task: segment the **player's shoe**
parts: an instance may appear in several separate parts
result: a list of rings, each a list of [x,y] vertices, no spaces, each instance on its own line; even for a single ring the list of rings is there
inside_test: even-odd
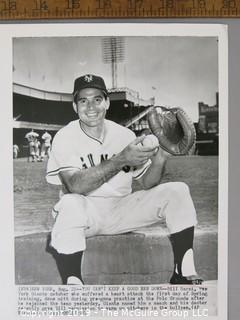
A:
[[[201,285],[203,283],[203,279],[201,279],[198,275],[188,276],[186,277],[179,274],[175,272],[174,272],[170,280],[170,284],[179,285]]]
[[[68,277],[67,281],[67,285],[78,285],[83,286],[83,282],[78,278],[74,276],[69,276],[71,277]]]

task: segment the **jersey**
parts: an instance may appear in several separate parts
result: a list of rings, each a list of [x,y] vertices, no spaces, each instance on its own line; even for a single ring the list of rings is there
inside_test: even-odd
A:
[[[28,140],[30,148],[36,148],[37,146],[37,137],[39,136],[36,132],[32,131],[30,132],[28,132],[25,136],[26,139]]]
[[[28,132],[25,136],[25,138],[29,141],[27,142],[32,142],[36,140],[36,139],[39,135],[35,132],[31,131],[32,132]]]
[[[42,139],[44,142],[45,146],[50,146],[52,137],[51,136],[48,132],[46,132],[42,135]]]
[[[83,129],[79,120],[72,121],[66,126],[58,131],[53,140],[51,153],[48,162],[46,179],[49,183],[54,184],[61,185],[61,181],[58,175],[61,171],[73,169],[83,170],[98,165],[103,161],[109,159],[120,152],[135,139],[135,134],[130,130],[112,121],[104,119],[105,132],[103,141],[101,141],[88,135]],[[106,197],[119,197],[127,195],[132,192],[132,178],[140,178],[146,171],[149,165],[149,162],[136,170],[133,168],[125,167],[117,174],[101,186],[87,195],[91,196]]]
[[[18,152],[19,150],[19,149],[18,145],[14,144],[13,146],[13,150],[14,152]]]

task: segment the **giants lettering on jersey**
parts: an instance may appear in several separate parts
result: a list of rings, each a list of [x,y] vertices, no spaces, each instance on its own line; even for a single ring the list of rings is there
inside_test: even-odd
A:
[[[91,153],[86,156],[87,157],[80,156],[81,166],[84,169],[86,169],[90,167],[93,167],[102,162],[108,159],[108,154],[101,154],[100,157],[100,161],[94,161],[94,157],[92,153]]]
[[[88,169],[86,168],[97,166],[95,165],[99,163],[99,161],[94,162],[94,158],[93,154],[89,153],[85,158],[81,156],[80,158],[81,164],[82,169]],[[100,157],[100,163],[107,160],[109,158],[108,154],[101,154]],[[121,169],[126,173],[130,171],[130,167],[129,166],[125,166]]]

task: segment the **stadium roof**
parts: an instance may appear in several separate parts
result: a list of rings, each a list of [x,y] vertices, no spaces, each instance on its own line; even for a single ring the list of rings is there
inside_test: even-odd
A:
[[[19,94],[40,99],[46,100],[70,102],[72,101],[72,94],[70,93],[55,92],[47,91],[31,87],[16,83],[13,83],[13,92]],[[145,100],[140,97],[138,92],[133,90],[126,87],[122,87],[124,88],[108,89],[111,101],[126,100],[134,103],[135,106],[148,106],[154,104],[153,98]]]

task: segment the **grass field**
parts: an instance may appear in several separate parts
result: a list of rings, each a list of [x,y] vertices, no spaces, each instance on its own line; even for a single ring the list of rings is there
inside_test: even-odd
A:
[[[53,222],[51,215],[51,209],[58,198],[58,187],[47,184],[45,178],[46,162],[32,163],[27,162],[26,158],[14,160],[14,193],[15,235],[21,235],[50,230]],[[191,156],[189,157],[174,157],[169,160],[162,182],[175,181],[181,181],[185,182],[189,185],[191,192],[197,211],[199,223],[198,229],[205,230],[217,230],[218,192],[218,157],[214,156],[208,156],[204,157],[198,156]]]

